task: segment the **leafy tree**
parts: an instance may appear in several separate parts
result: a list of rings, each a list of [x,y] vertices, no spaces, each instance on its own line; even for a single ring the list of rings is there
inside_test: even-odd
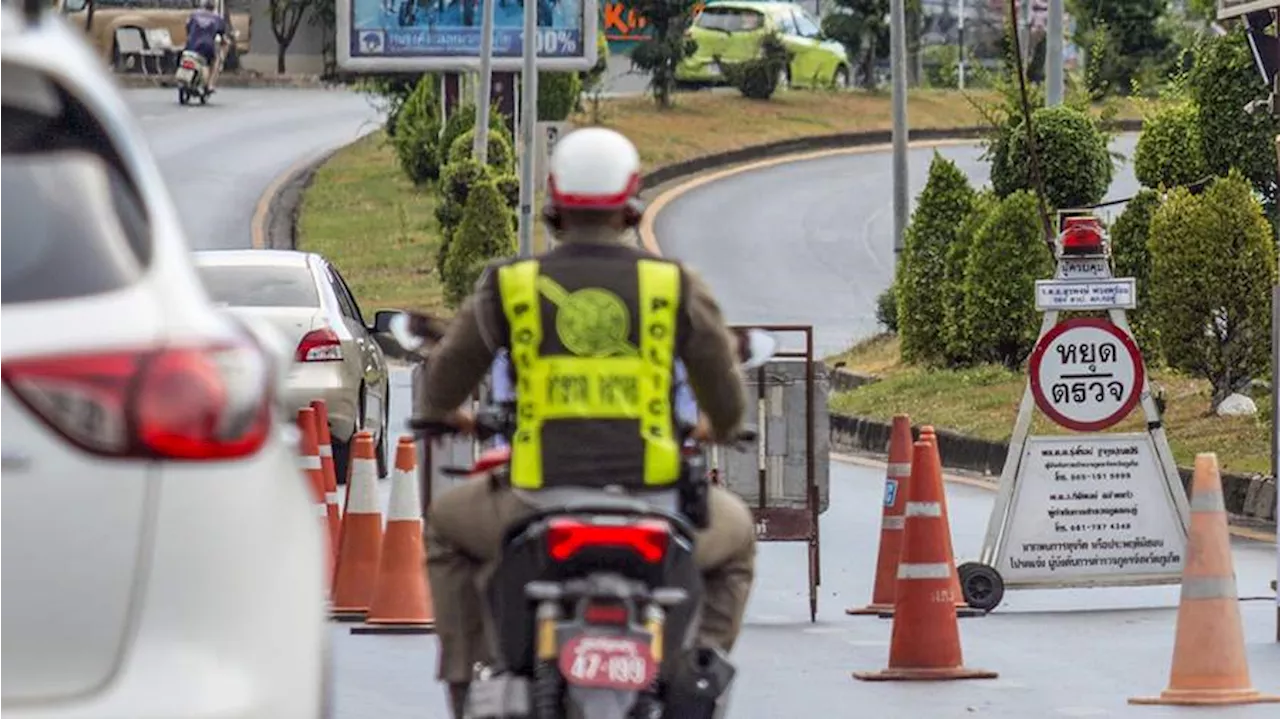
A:
[[[1034,281],[1049,277],[1053,271],[1053,259],[1044,244],[1037,200],[1030,191],[1020,190],[999,201],[973,238],[967,254],[964,284],[964,312],[966,329],[975,360],[1002,364],[1010,368],[1017,368],[1030,352],[1037,338],[1039,319],[1034,300]]]
[[[1114,91],[1127,92],[1132,79],[1144,63],[1167,62],[1171,44],[1161,20],[1167,10],[1168,0],[1067,0],[1071,15],[1076,21],[1076,43],[1082,47],[1092,48],[1101,43],[1110,51],[1100,56],[1091,53],[1086,58],[1087,72],[1097,73],[1098,82],[1104,82]],[[1099,40],[1099,34],[1106,37]]]
[[[1206,178],[1210,173],[1204,154],[1199,121],[1199,110],[1192,101],[1184,100],[1176,103],[1159,105],[1145,118],[1134,156],[1134,167],[1137,178],[1144,186],[1153,188],[1186,185]]]
[[[944,357],[945,336],[943,322],[946,298],[938,289],[944,284],[947,271],[948,252],[961,226],[973,211],[975,194],[963,172],[951,161],[944,158],[935,151],[928,178],[906,231],[896,284],[897,326],[902,338],[902,356],[907,362],[937,361]]]
[[[452,307],[457,307],[473,289],[486,264],[495,259],[513,255],[516,250],[516,240],[510,216],[511,212],[494,182],[486,177],[472,185],[466,203],[462,220],[454,240],[450,243],[444,265],[445,300]]]
[[[1059,208],[1076,207],[1095,204],[1104,197],[1113,177],[1113,164],[1107,145],[1107,136],[1088,115],[1067,105],[1040,108],[1032,113],[1041,176],[1045,186],[1046,200],[1051,206]],[[1006,196],[1016,191],[1033,188],[1033,179],[1029,161],[1030,151],[1024,122],[1017,122],[995,155],[991,171],[992,185],[1000,196]]]
[[[1197,106],[1205,160],[1213,173],[1223,176],[1236,167],[1270,205],[1276,200],[1276,154],[1274,150],[1274,138],[1280,130],[1280,122],[1265,111],[1249,114],[1243,109],[1250,101],[1265,97],[1268,90],[1255,68],[1244,31],[1237,27],[1224,36],[1205,39],[1197,49],[1195,61],[1188,78],[1188,88]]]
[[[899,331],[897,290],[895,285],[888,288],[879,294],[876,299],[876,309],[875,314],[877,322],[888,332],[895,333]]]
[[[681,62],[696,51],[697,43],[686,37],[685,32],[691,27],[695,8],[702,0],[632,0],[631,7],[646,19],[651,32],[649,41],[638,44],[631,54],[631,64],[650,75],[649,88],[658,106],[667,109],[673,105],[672,97],[676,84],[675,71]]]
[[[1270,227],[1243,174],[1233,169],[1226,178],[1215,179],[1202,195],[1193,195],[1183,187],[1173,190],[1151,218],[1149,244],[1152,262],[1149,286],[1153,319],[1159,332],[1164,357],[1172,367],[1206,378],[1213,386],[1211,409],[1215,409],[1226,397],[1245,388],[1252,379],[1267,372],[1270,356],[1271,288],[1277,279],[1276,251]]]
[[[1118,277],[1134,277],[1136,287],[1137,307],[1127,313],[1135,336],[1147,362],[1157,362],[1160,357],[1159,334],[1153,321],[1150,297],[1151,256],[1148,249],[1149,231],[1151,219],[1161,204],[1161,197],[1155,190],[1144,188],[1133,197],[1110,229],[1114,270]]]
[[[402,170],[415,186],[421,186],[436,179],[439,175],[438,148],[440,126],[438,101],[435,89],[436,79],[434,75],[423,75],[410,95],[399,109],[392,141]]]
[[[769,100],[776,91],[789,64],[791,54],[777,33],[762,37],[760,56],[743,62],[733,63],[721,62],[727,80],[742,93],[744,97],[757,100]]]

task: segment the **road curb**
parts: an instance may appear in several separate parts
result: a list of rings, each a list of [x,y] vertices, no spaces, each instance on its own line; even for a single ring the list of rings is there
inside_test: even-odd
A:
[[[313,75],[266,75],[231,73],[225,73],[218,78],[218,88],[261,88],[284,89],[339,89],[345,87],[342,83],[327,81]],[[119,87],[130,89],[161,88],[173,88],[177,85],[170,73],[151,75],[112,73]]]
[[[296,162],[274,179],[259,199],[251,223],[252,244],[255,249],[296,249],[298,215],[306,189],[310,186],[318,170],[335,154],[365,137],[363,135],[355,140]]]
[[[1265,476],[1222,473],[1222,479],[1225,504],[1234,526],[1247,532],[1244,536],[1276,541],[1276,480]],[[978,439],[943,429],[935,429],[945,469],[966,471],[977,476],[976,482],[994,487],[1002,471],[1009,447],[1007,443]],[[834,450],[850,454],[880,458],[886,457],[892,429],[891,424],[873,419],[830,412],[831,444]],[[1189,488],[1192,469],[1178,467],[1185,488]],[[913,425],[913,436],[918,435],[919,425]]]

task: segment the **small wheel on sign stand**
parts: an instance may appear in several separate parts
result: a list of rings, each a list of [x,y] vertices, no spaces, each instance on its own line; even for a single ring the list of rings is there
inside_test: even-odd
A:
[[[960,565],[957,569],[959,581],[964,599],[969,606],[987,612],[994,610],[1002,601],[1005,589],[1003,579],[995,568],[978,562],[967,562]]]

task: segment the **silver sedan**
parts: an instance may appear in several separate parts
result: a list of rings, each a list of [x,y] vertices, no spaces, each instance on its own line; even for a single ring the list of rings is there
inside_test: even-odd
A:
[[[374,336],[379,330],[365,321],[357,301],[338,271],[320,255],[297,251],[269,250],[221,250],[194,252],[198,271],[212,300],[236,314],[274,326],[293,350],[294,360],[287,379],[284,404],[295,411],[320,398],[327,404],[336,472],[340,482],[345,482],[351,438],[359,428],[375,433],[379,477],[387,474],[389,379],[386,358]]]

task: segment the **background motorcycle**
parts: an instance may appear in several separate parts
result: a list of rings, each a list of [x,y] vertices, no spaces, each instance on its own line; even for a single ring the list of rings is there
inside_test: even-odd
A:
[[[189,50],[183,50],[174,76],[178,89],[179,104],[187,105],[193,97],[204,105],[213,91],[208,87],[213,69],[200,54]],[[217,38],[217,64],[221,66],[223,54],[229,41],[220,34]]]
[[[699,448],[686,442],[693,427],[683,426],[679,438],[685,447],[683,477],[676,490],[640,495],[589,488],[564,490],[506,531],[504,546],[487,591],[488,607],[497,642],[495,666],[479,667],[471,686],[467,715],[476,719],[528,717],[547,719],[711,718],[722,712],[735,669],[721,651],[694,647],[702,589],[701,576],[692,559],[695,531],[706,524],[706,474]],[[443,325],[407,314],[391,322],[391,333],[415,351],[439,338]],[[476,435],[481,441],[514,433],[514,412],[511,406],[489,406],[476,413]],[[445,474],[487,476],[472,481],[504,481],[509,449],[487,451],[472,468],[441,468]],[[739,332],[740,354],[747,369],[766,363],[777,345],[769,334],[752,330]],[[430,437],[457,432],[447,424],[414,419],[409,426]],[[754,441],[755,431],[746,430],[737,438],[739,442]]]

